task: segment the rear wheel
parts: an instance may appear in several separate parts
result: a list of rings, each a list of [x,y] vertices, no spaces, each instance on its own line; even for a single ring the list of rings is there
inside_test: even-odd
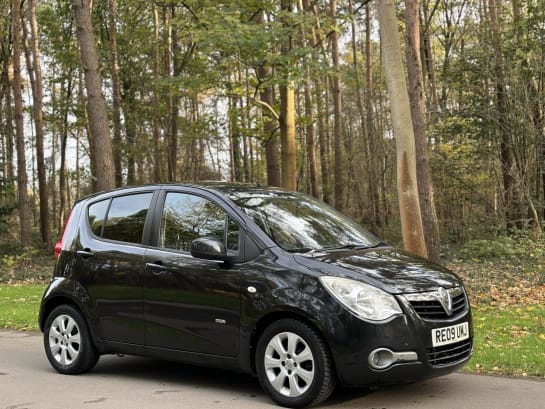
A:
[[[99,354],[93,344],[85,321],[77,309],[69,305],[62,305],[55,308],[48,316],[44,329],[44,346],[48,360],[55,370],[64,374],[76,374],[88,371],[95,366],[99,358]]]
[[[263,333],[258,342],[256,354],[256,366],[260,383],[274,401],[283,406],[295,408],[300,408],[321,403],[328,398],[335,386],[336,381],[329,352],[323,340],[317,332],[308,325],[300,321],[292,319],[282,319],[271,324]]]

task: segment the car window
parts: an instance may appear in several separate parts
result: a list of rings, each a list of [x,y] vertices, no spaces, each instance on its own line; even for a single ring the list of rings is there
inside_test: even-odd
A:
[[[193,240],[203,237],[209,237],[218,239],[225,245],[227,250],[237,251],[239,242],[239,227],[218,205],[202,197],[190,194],[173,192],[168,192],[166,197],[161,219],[159,247],[189,252]]]
[[[113,198],[107,216],[105,224],[104,222],[102,237],[107,239],[133,243],[142,243],[142,238],[146,216],[152,199],[153,193],[144,193],[140,194],[128,195]]]
[[[355,246],[370,247],[377,245],[380,241],[365,229],[325,204],[306,196],[285,192],[270,192],[266,194],[244,194],[240,195],[232,194],[231,198],[253,219],[264,232],[282,248],[289,251],[304,251],[330,249]]]
[[[89,206],[88,213],[88,217],[89,225],[93,233],[97,236],[102,237],[102,231],[106,217],[106,213],[111,199],[109,199],[98,202],[94,203]]]

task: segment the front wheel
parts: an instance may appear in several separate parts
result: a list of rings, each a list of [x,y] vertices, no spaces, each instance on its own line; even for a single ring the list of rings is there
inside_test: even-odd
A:
[[[294,408],[300,408],[321,403],[329,397],[335,387],[336,379],[328,349],[319,334],[307,324],[294,319],[283,319],[275,322],[265,329],[258,341],[256,353],[256,366],[260,384],[268,393],[275,402],[283,406]]]
[[[54,369],[63,374],[78,374],[88,371],[94,367],[99,359],[99,355],[93,344],[85,321],[79,311],[69,305],[62,305],[55,308],[48,316],[44,329],[44,345],[47,357]]]

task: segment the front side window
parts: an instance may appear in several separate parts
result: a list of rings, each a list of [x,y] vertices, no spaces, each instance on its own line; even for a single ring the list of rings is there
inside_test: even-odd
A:
[[[219,206],[208,200],[199,196],[184,193],[168,192],[166,197],[161,219],[159,247],[189,252],[193,240],[204,237],[214,238],[222,242],[228,250],[238,251],[239,229],[237,224],[229,218]]]
[[[141,244],[142,240],[146,216],[152,199],[153,193],[145,193],[116,197],[111,200],[107,200],[93,204],[89,208],[88,216],[91,229],[95,235],[106,239]]]

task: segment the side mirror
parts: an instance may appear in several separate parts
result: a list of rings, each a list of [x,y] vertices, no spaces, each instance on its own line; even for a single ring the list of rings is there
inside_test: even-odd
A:
[[[190,252],[193,257],[201,259],[224,261],[228,261],[229,257],[227,254],[226,248],[222,242],[214,238],[206,237],[202,237],[204,238],[199,238],[192,241],[191,244]]]

